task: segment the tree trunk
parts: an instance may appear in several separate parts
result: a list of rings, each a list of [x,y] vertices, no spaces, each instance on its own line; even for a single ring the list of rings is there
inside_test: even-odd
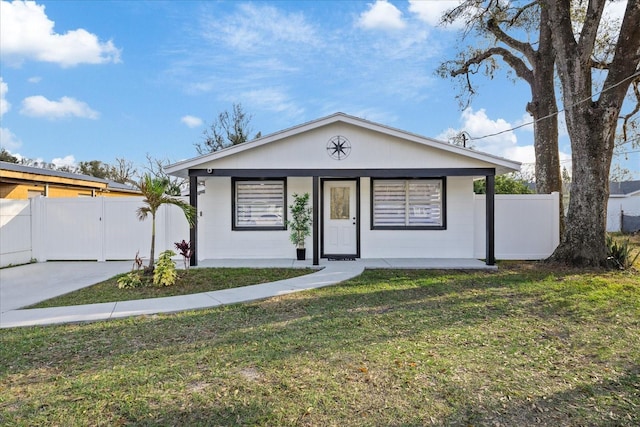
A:
[[[153,271],[154,267],[155,251],[155,245],[156,229],[155,212],[152,212],[152,232],[151,241],[150,258],[148,268],[149,271]]]
[[[573,171],[571,193],[565,230],[560,243],[550,260],[577,266],[606,266],[607,253],[605,240],[606,236],[606,216],[609,193],[609,173],[613,150],[613,137],[615,133],[609,131],[610,127],[604,124],[597,109],[591,109],[590,104],[583,103],[566,114],[572,142],[572,155]]]
[[[564,212],[562,192],[562,181],[559,156],[558,135],[557,103],[555,93],[555,61],[550,28],[548,24],[547,9],[542,7],[541,14],[540,41],[538,50],[535,54],[535,60],[531,62],[534,67],[533,78],[530,85],[533,100],[527,106],[527,110],[532,116],[534,120],[534,144],[536,165],[535,169],[536,191],[540,194],[549,194],[553,192],[559,192],[560,207],[559,211],[560,235],[564,232]]]

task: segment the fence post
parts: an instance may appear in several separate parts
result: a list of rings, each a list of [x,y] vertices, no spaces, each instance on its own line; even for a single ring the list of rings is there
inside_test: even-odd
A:
[[[32,258],[36,259],[39,262],[46,262],[47,258],[45,255],[46,251],[44,249],[44,236],[46,224],[46,209],[45,205],[48,198],[41,196],[30,199],[31,231],[31,246]]]
[[[99,225],[98,234],[100,242],[99,243],[99,248],[98,261],[102,262],[106,261],[106,241],[107,235],[105,223],[105,196],[102,196],[93,198],[99,200]]]
[[[553,198],[553,207],[552,212],[553,222],[551,242],[552,249],[552,253],[559,244],[561,239],[560,212],[560,197],[561,197],[559,192],[552,192],[551,195]]]
[[[624,211],[621,207],[620,214],[620,232],[623,233],[624,233]]]

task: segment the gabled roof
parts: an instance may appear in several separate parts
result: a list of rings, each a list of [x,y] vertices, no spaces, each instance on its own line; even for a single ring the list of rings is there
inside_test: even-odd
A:
[[[169,174],[177,176],[186,177],[189,169],[196,169],[209,162],[259,147],[280,140],[329,125],[335,123],[344,123],[349,124],[390,136],[399,138],[413,142],[495,165],[498,174],[520,170],[521,163],[486,153],[454,145],[448,143],[370,121],[339,112],[334,114],[312,121],[267,135],[257,139],[210,153],[168,165],[164,170]]]
[[[640,194],[640,180],[633,181],[611,182],[609,188],[610,192],[610,196],[615,197],[626,197],[637,194]]]

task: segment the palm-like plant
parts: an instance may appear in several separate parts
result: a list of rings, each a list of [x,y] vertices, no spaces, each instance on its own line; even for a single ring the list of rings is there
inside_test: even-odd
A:
[[[150,258],[148,268],[149,271],[153,271],[155,251],[155,241],[156,227],[155,222],[157,210],[164,204],[170,204],[175,205],[182,209],[191,228],[195,225],[196,211],[194,207],[181,200],[166,194],[170,182],[166,179],[155,178],[148,174],[145,174],[137,185],[144,197],[145,206],[138,208],[137,213],[138,219],[142,221],[146,219],[149,214],[151,214],[152,222],[152,228]]]

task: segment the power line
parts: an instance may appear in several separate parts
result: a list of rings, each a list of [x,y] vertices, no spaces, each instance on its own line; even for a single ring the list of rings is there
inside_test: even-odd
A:
[[[633,151],[628,151],[617,153],[613,153],[613,156],[620,156],[629,154],[640,153],[640,150],[631,150]],[[573,162],[572,161],[572,159],[564,159],[559,161],[560,164]],[[537,163],[533,162],[525,162],[527,163],[522,163],[523,166],[531,165],[535,165]]]
[[[622,84],[628,80],[632,79],[636,77],[640,76],[640,71],[638,71],[633,74],[618,82],[610,86],[611,87],[604,88],[600,91],[587,98],[579,101],[554,113],[548,115],[532,121],[504,130],[494,133],[478,137],[474,137],[469,134],[469,140],[477,140],[484,139],[489,137],[496,136],[509,132],[513,131],[526,126],[532,125],[538,122],[558,115],[562,112],[566,111],[566,109],[580,104],[586,102],[590,102],[593,96],[597,96]]]

